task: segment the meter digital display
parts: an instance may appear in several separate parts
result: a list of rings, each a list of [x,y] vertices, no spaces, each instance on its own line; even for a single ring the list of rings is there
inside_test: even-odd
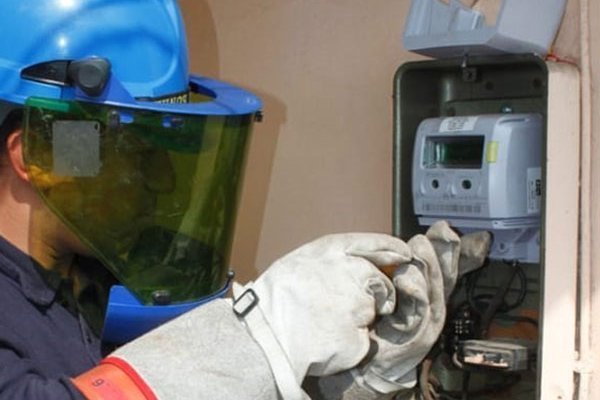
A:
[[[457,136],[453,137],[443,136],[432,136],[426,138],[423,161],[425,168],[481,168],[483,156],[484,140],[484,136]]]
[[[475,230],[487,230],[493,232],[494,240],[490,256],[494,257],[534,262],[539,258],[539,234],[541,199],[541,165],[543,118],[537,114],[485,114],[472,116],[430,118],[421,122],[416,133],[412,167],[412,188],[414,211],[421,225],[428,226],[437,220],[444,219],[464,233]]]

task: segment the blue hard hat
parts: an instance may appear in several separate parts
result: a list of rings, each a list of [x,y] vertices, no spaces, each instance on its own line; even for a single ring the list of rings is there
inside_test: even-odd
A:
[[[220,292],[229,279],[228,262],[242,169],[252,123],[261,107],[261,100],[245,90],[226,83],[189,73],[185,30],[176,0],[1,0],[0,5],[0,123],[11,109],[23,108],[24,157],[30,180],[48,206],[143,304],[162,302],[185,302]]]
[[[24,69],[38,65],[46,68],[47,80],[61,80],[59,66],[48,63],[54,61],[74,61],[103,56],[108,59],[112,73],[133,98],[157,98],[185,92],[188,84],[188,60],[186,38],[181,16],[175,0],[155,0],[133,1],[111,0],[51,0],[39,1],[3,0],[0,4],[0,14],[2,18],[2,40],[0,44],[0,98],[22,104],[27,97],[38,96],[57,98],[61,97],[62,86],[45,83],[41,75],[39,80],[25,79],[21,76]]]
[[[1,0],[0,5],[0,17],[3,37],[0,43],[0,101],[21,105],[31,96],[71,99],[93,94],[91,101],[130,101],[136,99],[169,102],[181,102],[189,89],[190,79],[185,29],[177,2],[173,0],[152,0],[134,1],[112,0]],[[261,106],[260,101],[249,94],[238,92],[224,83],[202,80],[198,84],[205,93],[220,101],[225,109],[221,113],[237,112],[242,113],[257,111]],[[103,90],[108,93],[98,96]]]

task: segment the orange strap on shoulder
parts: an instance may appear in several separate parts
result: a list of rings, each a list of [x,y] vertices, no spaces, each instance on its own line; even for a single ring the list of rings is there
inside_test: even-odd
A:
[[[73,384],[77,387],[88,400],[157,400],[157,398],[149,387],[132,367],[124,361],[115,357],[107,357],[96,367],[88,371],[77,377],[72,379]]]

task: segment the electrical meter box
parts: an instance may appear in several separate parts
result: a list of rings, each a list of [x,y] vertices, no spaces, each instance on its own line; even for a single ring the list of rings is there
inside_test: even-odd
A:
[[[403,38],[404,49],[434,58],[404,63],[397,69],[393,83],[393,149],[392,232],[403,240],[425,232],[434,221],[445,219],[460,234],[483,230],[493,233],[490,254],[482,268],[470,272],[460,279],[448,302],[446,321],[429,374],[438,384],[436,390],[451,397],[472,397],[484,400],[499,398],[492,393],[502,384],[501,397],[525,399],[569,397],[573,387],[572,366],[555,348],[573,353],[576,340],[575,301],[577,291],[578,221],[579,204],[577,175],[579,158],[580,86],[577,68],[569,64],[545,60],[565,10],[566,0],[502,0],[496,23],[492,23],[479,11],[486,8],[483,1],[469,3],[458,0],[412,0]],[[505,381],[507,371],[519,377],[518,383]],[[515,339],[531,345],[507,344],[505,339]]]
[[[446,328],[462,323],[460,313],[452,311],[460,304],[484,305],[504,290],[508,297],[501,302],[518,303],[512,314],[540,315],[540,285],[544,278],[544,224],[547,132],[550,68],[543,59],[533,54],[476,56],[408,62],[399,67],[394,78],[393,99],[394,144],[393,149],[393,234],[401,238],[408,238],[426,231],[433,221],[445,218],[461,235],[476,230],[492,231],[492,247],[485,267],[476,272],[480,278],[470,277],[472,284],[462,283],[449,302]],[[479,336],[477,329],[472,337],[452,336],[440,339],[452,350],[452,343],[460,348],[473,339],[487,339],[492,347],[466,353],[462,370],[444,363],[444,353],[436,358],[433,371],[445,390],[464,387],[464,370],[481,366],[475,365],[478,358],[499,360],[500,370],[510,370],[520,375],[520,383],[514,390],[527,390],[533,400],[536,395],[539,369],[524,367],[522,354],[517,351],[496,348],[499,337]],[[482,389],[492,385],[495,369],[488,366],[480,377]],[[489,315],[483,308],[475,311],[474,315]],[[512,283],[509,279],[516,269],[521,270]]]
[[[532,53],[508,55],[477,56],[408,62],[399,67],[394,78],[393,217],[393,233],[400,238],[408,238],[426,231],[433,221],[445,218],[460,235],[477,230],[492,231],[492,244],[486,266],[463,282],[449,301],[445,332],[452,326],[461,324],[460,315],[453,310],[461,304],[485,305],[471,313],[485,317],[492,298],[506,290],[504,302],[513,303],[516,295],[519,302],[512,314],[540,315],[539,287],[543,274],[541,249],[545,246],[543,232],[546,132],[547,128],[549,71],[545,61]],[[464,360],[462,369],[445,365],[441,354],[435,361],[435,376],[446,390],[464,387],[464,371],[477,367]],[[518,389],[527,390],[535,397],[538,379],[536,369],[518,370],[521,380]],[[448,349],[463,346],[469,340],[488,339],[479,335],[481,327],[471,336],[461,337],[454,342],[452,334],[442,339]],[[492,367],[480,372],[482,389],[491,385],[496,376]],[[487,318],[488,325],[500,324],[495,318]],[[521,271],[511,283],[511,274]],[[456,352],[448,355],[448,360],[456,356]],[[490,357],[499,353],[481,353]],[[527,337],[537,343],[537,336]]]
[[[408,237],[424,231],[434,220],[445,219],[460,230],[493,229],[497,245],[503,230],[512,230],[511,235],[496,252],[499,258],[514,258],[529,262],[537,262],[539,250],[539,234],[532,238],[528,229],[540,229],[540,212],[543,206],[543,152],[545,141],[548,86],[548,71],[544,60],[532,54],[487,56],[409,62],[399,67],[394,79],[394,145],[393,232],[400,237]],[[519,240],[529,242],[534,241],[535,249],[517,249]]]

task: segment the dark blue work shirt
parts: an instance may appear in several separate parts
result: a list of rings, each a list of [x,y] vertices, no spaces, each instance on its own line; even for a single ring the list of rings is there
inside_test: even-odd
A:
[[[70,377],[74,377],[94,367],[101,358],[101,346],[99,341],[82,318],[64,308],[57,300],[57,290],[51,287],[39,272],[39,266],[28,256],[0,237],[0,399],[55,400],[84,399],[70,382]]]

